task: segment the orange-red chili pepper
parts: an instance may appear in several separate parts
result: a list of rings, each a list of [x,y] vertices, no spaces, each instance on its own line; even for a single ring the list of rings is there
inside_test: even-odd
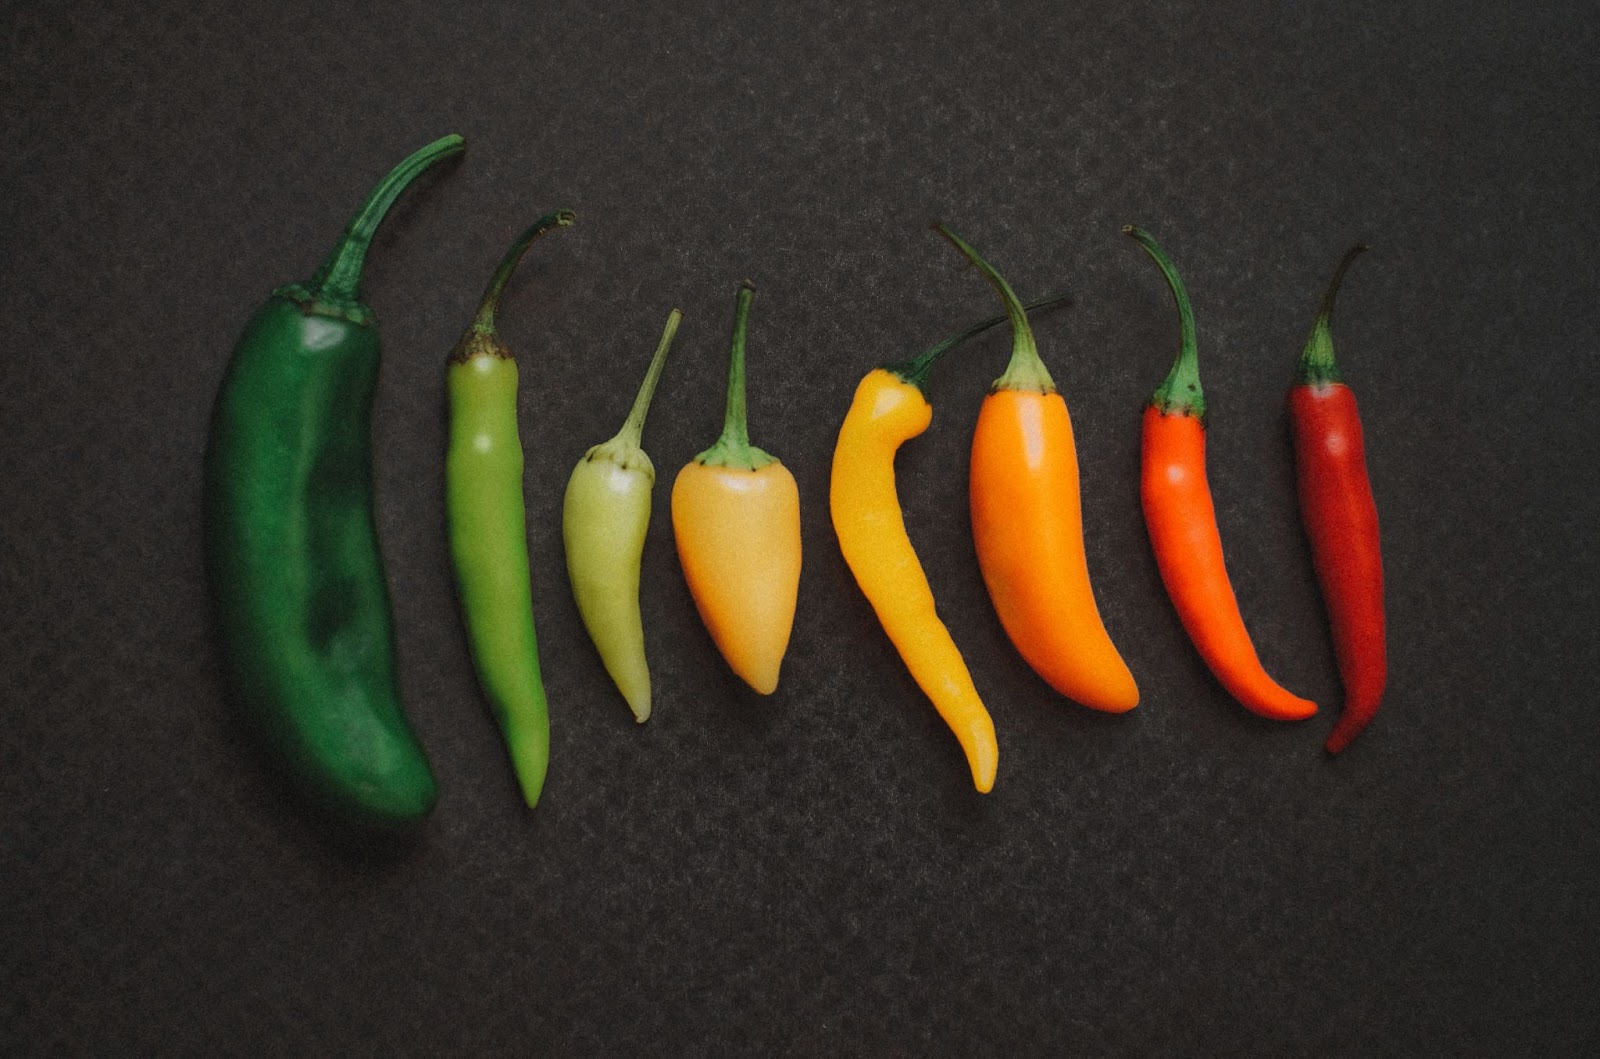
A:
[[[979,563],[993,605],[1009,638],[1029,665],[1059,693],[1097,710],[1121,714],[1140,701],[1136,683],[1105,629],[1091,587],[1083,534],[1078,462],[1069,412],[1038,352],[1025,312],[1006,281],[972,248],[940,224],[935,227],[978,268],[1000,296],[1012,324],[1014,343],[1010,363],[982,404],[973,439],[969,480],[972,526]]]
[[[1294,444],[1301,514],[1330,623],[1335,654],[1345,694],[1344,710],[1326,742],[1327,752],[1338,755],[1366,728],[1376,713],[1386,685],[1386,656],[1383,576],[1377,512],[1366,468],[1362,426],[1354,394],[1343,384],[1332,353],[1331,317],[1334,301],[1347,267],[1365,247],[1357,244],[1341,260],[1326,291],[1287,400]]]
[[[1279,720],[1303,720],[1316,712],[1316,705],[1282,688],[1263,669],[1242,618],[1226,569],[1205,468],[1205,402],[1199,379],[1194,324],[1188,297],[1173,265],[1148,233],[1131,225],[1123,229],[1152,256],[1171,287],[1180,315],[1181,349],[1171,370],[1144,410],[1141,491],[1146,524],[1164,584],[1188,635],[1219,682],[1245,707],[1262,716]]]

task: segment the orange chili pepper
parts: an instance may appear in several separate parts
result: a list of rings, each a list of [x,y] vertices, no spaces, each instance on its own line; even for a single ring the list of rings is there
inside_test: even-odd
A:
[[[675,539],[683,571],[700,616],[729,666],[759,694],[775,692],[794,620],[801,563],[801,541],[798,490],[792,474],[775,457],[750,444],[746,422],[745,379],[746,322],[754,288],[747,280],[737,294],[724,430],[715,445],[700,454],[681,470],[674,484],[671,505]]]
[[[1140,700],[1136,683],[1105,629],[1091,587],[1083,536],[1078,464],[1070,416],[1046,366],[1041,362],[1026,314],[1006,281],[972,248],[941,225],[934,226],[979,269],[1001,297],[1013,329],[1013,350],[1008,367],[983,402],[973,440],[970,473],[970,504],[975,545],[987,590],[1007,635],[1028,664],[1058,692],[1090,708],[1117,713],[1132,709]]]
[[[1199,381],[1194,322],[1188,297],[1173,265],[1148,233],[1130,225],[1123,229],[1151,255],[1170,285],[1180,313],[1181,347],[1175,364],[1144,410],[1141,495],[1146,522],[1162,579],[1188,635],[1217,679],[1242,705],[1261,716],[1279,720],[1304,720],[1315,713],[1316,705],[1284,689],[1264,671],[1242,619],[1226,568],[1205,468],[1205,402]]]

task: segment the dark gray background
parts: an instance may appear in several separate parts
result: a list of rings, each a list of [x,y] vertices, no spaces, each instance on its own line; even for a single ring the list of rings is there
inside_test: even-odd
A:
[[[7,5],[0,196],[0,531],[0,1044],[6,1051],[651,1053],[1576,1052],[1596,1047],[1596,445],[1596,20],[1593,4],[1385,3],[430,4],[27,3]],[[375,846],[332,831],[288,798],[230,718],[208,628],[199,554],[199,464],[211,398],[242,322],[274,285],[309,275],[371,183],[414,147],[452,130],[470,149],[401,202],[375,246],[366,285],[387,345],[375,421],[381,533],[396,602],[404,694],[443,787],[437,812],[409,846]],[[977,797],[956,743],[901,667],[840,559],[825,509],[830,450],[857,379],[874,364],[920,350],[998,303],[926,224],[937,217],[975,243],[1025,296],[1068,287],[1076,304],[1036,322],[1041,349],[1071,407],[1079,443],[1090,562],[1103,615],[1144,691],[1133,714],[1103,717],[1056,697],[1014,656],[987,604],[968,533],[964,457],[978,403],[1009,349],[1003,335],[972,344],[934,375],[935,424],[898,462],[908,526],[1001,735],[996,791]],[[521,355],[531,558],[553,722],[553,763],[542,807],[525,815],[464,653],[442,528],[443,362],[502,248],[526,222],[560,205],[580,221],[533,252],[502,307],[503,335]],[[797,621],[780,691],[761,701],[731,678],[696,619],[671,547],[670,477],[717,433],[733,289],[744,276],[759,284],[751,328],[751,432],[795,471],[807,549]],[[1388,576],[1392,680],[1380,719],[1341,760],[1321,753],[1339,691],[1296,507],[1282,398],[1327,273],[1353,240],[1375,245],[1350,273],[1336,326],[1341,362],[1362,403]],[[1221,692],[1190,649],[1162,591],[1137,507],[1138,410],[1176,352],[1176,318],[1160,276],[1119,227],[1152,229],[1190,282],[1211,409],[1210,476],[1238,596],[1265,663],[1287,685],[1327,705],[1301,727],[1259,722]],[[658,712],[638,728],[586,642],[562,573],[558,505],[570,465],[620,423],[669,307],[687,313],[645,440],[660,472],[642,590]]]

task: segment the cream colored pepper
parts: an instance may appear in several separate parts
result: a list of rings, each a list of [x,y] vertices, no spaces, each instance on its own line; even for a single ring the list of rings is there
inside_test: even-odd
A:
[[[588,450],[569,478],[563,506],[563,534],[569,580],[580,615],[607,671],[641,724],[651,714],[651,683],[646,657],[639,599],[641,559],[650,516],[655,472],[651,461],[640,445],[645,417],[682,314],[673,309],[628,418],[615,437]]]

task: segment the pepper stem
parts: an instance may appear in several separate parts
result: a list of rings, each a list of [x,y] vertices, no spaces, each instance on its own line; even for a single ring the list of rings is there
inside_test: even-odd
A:
[[[376,231],[392,205],[416,177],[437,162],[461,153],[465,149],[462,136],[451,134],[434,141],[406,158],[377,185],[347,226],[341,238],[310,282],[289,289],[291,295],[302,295],[305,301],[356,317],[365,317],[366,311],[360,301],[360,283],[365,257]]]
[[[746,393],[746,347],[748,316],[754,293],[754,285],[747,280],[742,283],[736,296],[736,310],[732,334],[723,437],[729,439],[734,445],[749,446],[747,422]]]
[[[1196,334],[1192,310],[1185,288],[1173,264],[1149,233],[1129,224],[1122,231],[1137,241],[1159,267],[1170,286],[1178,307],[1180,322],[1180,351],[1167,377],[1155,391],[1149,402],[1164,415],[1189,415],[1204,421],[1206,413],[1206,406],[1198,370]]]
[[[682,318],[681,310],[674,308],[670,312],[659,342],[626,420],[616,436],[617,441],[636,447],[641,444],[643,426],[669,350]]]
[[[1338,265],[1323,296],[1309,339],[1299,362],[1296,383],[1310,386],[1340,383],[1342,379],[1334,358],[1331,328],[1331,320],[1335,299],[1348,267],[1358,255],[1368,249],[1367,245],[1358,243],[1348,250]]]
[[[490,336],[495,335],[495,317],[503,291],[528,249],[543,235],[556,228],[570,226],[576,219],[572,210],[558,210],[541,218],[521,234],[504,254],[483,295],[471,329],[479,335]]]
[[[971,247],[943,225],[935,222],[933,229],[947,239],[976,266],[1000,296],[1013,329],[1013,350],[1006,372],[991,386],[991,391],[1006,390],[1028,390],[1048,394],[1057,390],[1048,370],[1038,355],[1035,341],[1024,308],[1006,281]]]
[[[463,364],[478,356],[489,356],[509,360],[515,359],[509,348],[496,337],[495,317],[501,295],[510,278],[531,245],[547,232],[573,223],[576,217],[571,210],[560,210],[543,217],[519,236],[503,256],[483,295],[473,322],[462,335],[447,359],[448,364]]]
[[[933,367],[944,354],[973,337],[997,325],[1009,321],[1009,315],[998,315],[978,322],[951,336],[914,358],[883,366],[908,384],[915,386],[926,394],[927,381]],[[1070,301],[1070,294],[1060,293],[1026,304],[1023,308],[1026,313],[1052,308]]]
[[[746,357],[745,352],[748,315],[754,292],[754,284],[745,279],[736,294],[736,309],[731,345],[724,427],[716,443],[696,457],[697,462],[712,466],[734,466],[757,470],[776,461],[771,455],[750,444],[747,425],[746,396]]]

